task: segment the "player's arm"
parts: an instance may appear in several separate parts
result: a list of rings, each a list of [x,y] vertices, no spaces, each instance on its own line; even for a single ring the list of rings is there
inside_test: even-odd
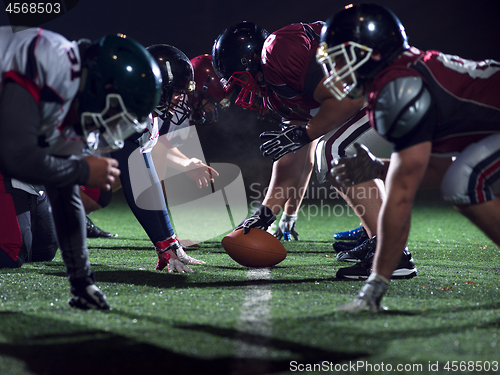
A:
[[[38,104],[33,96],[23,87],[19,84],[14,82],[5,82],[0,99],[0,165],[3,172],[11,177],[30,183],[57,187],[78,184],[85,184],[89,176],[89,166],[87,162],[80,160],[54,157],[46,153],[38,144],[38,130],[41,122]]]
[[[323,84],[323,79],[318,85],[314,92],[314,99],[321,104],[319,111],[308,123],[306,126],[308,136],[312,139],[315,139],[342,125],[361,110],[364,104],[364,100],[363,98],[355,100],[347,98],[341,101],[337,100]]]
[[[354,100],[348,99],[341,101],[336,100],[320,81],[314,92],[314,99],[321,103],[319,111],[307,124],[300,126],[292,126],[284,128],[282,131],[270,131],[262,133],[260,137],[268,140],[259,147],[264,156],[273,156],[273,161],[277,160],[288,153],[293,152],[303,147],[331,130],[338,128],[359,112],[362,108],[364,103],[363,99]]]
[[[377,249],[377,254],[374,261],[374,272],[390,279],[393,271],[406,244],[410,228],[411,212],[415,195],[429,163],[431,147],[431,142],[423,142],[392,154],[389,168],[386,179],[386,198],[383,203],[379,217],[379,229]]]

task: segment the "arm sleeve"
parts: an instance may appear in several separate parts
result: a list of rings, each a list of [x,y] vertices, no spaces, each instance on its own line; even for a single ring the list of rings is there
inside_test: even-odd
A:
[[[56,157],[49,154],[38,144],[38,129],[40,125],[39,107],[31,94],[19,84],[12,82],[8,82],[4,85],[0,99],[0,170],[4,174],[28,183],[59,187],[86,183],[89,176],[89,165],[85,160],[80,159]]]

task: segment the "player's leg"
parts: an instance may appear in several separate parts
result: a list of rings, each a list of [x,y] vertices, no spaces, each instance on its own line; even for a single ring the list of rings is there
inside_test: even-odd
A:
[[[272,211],[276,216],[281,211],[285,204],[290,198],[294,200],[290,202],[290,207],[291,213],[295,212],[300,204],[304,195],[304,191],[299,191],[301,184],[307,186],[306,179],[308,181],[312,168],[310,153],[311,144],[291,153],[287,154],[273,164],[271,180],[270,179],[269,187],[262,203]]]
[[[18,268],[30,260],[32,239],[31,230],[31,217],[29,203],[31,199],[31,194],[19,189],[12,188],[11,179],[5,178],[0,174],[0,206],[2,210],[0,217],[0,268]]]
[[[86,242],[86,235],[85,212],[79,193],[79,185],[58,188],[54,187],[46,187],[46,192],[51,205],[59,246],[61,250],[62,258],[66,267],[67,275],[69,281],[71,285],[71,291],[74,296],[69,301],[70,306],[82,309],[110,309],[105,297],[95,284],[94,276],[91,270]]]
[[[86,212],[87,238],[97,238],[102,237],[106,238],[119,236],[116,234],[112,234],[97,227],[89,217],[91,213],[107,206],[111,202],[112,196],[114,190],[104,191],[106,190],[95,188],[89,188],[84,186],[80,186],[80,195]]]
[[[314,154],[317,141],[313,141],[308,147],[307,157],[303,165],[302,172],[296,186],[289,189],[290,195],[284,206],[282,215],[278,227],[274,233],[275,236],[280,239],[283,237],[285,241],[289,241],[292,237],[296,240],[299,240],[299,235],[296,230],[296,223],[299,211],[309,183],[314,165]]]
[[[500,225],[497,224],[500,223],[500,198],[495,198],[493,200],[478,204],[472,205],[457,205],[455,206],[458,211],[465,216],[480,229],[500,248]]]
[[[321,138],[316,149],[316,157],[318,172],[318,178],[320,182],[328,181],[335,187],[350,206],[359,217],[370,239],[377,233],[377,221],[378,215],[384,195],[383,182],[374,180],[345,189],[339,186],[330,172],[333,160],[340,157],[352,157],[357,153],[353,143],[361,143],[368,147],[373,154],[381,158],[389,158],[392,151],[391,144],[378,135],[370,126],[366,116],[353,124],[347,124],[339,128],[328,133]]]
[[[444,199],[449,202],[453,203],[457,210],[482,230],[496,245],[500,247],[500,228],[498,224],[500,219],[500,134],[495,134],[468,146],[449,167],[444,176],[441,187]]]
[[[35,262],[50,261],[54,259],[58,248],[57,238],[54,221],[51,212],[50,204],[45,193],[32,200],[32,204],[36,205],[35,209],[31,211],[34,212],[32,232],[33,234],[32,253],[32,261]]]
[[[120,178],[125,198],[132,212],[154,245],[159,260],[156,269],[161,270],[168,266],[171,272],[170,264],[176,270],[180,272],[193,271],[183,264],[201,264],[202,262],[186,255],[182,246],[176,236],[166,207],[160,182],[155,169],[150,153],[143,154],[144,162],[140,164],[141,168],[145,168],[151,181],[150,198],[156,202],[158,209],[156,210],[143,209],[137,205],[132,189],[131,176],[129,168],[129,158],[132,153],[138,149],[138,145],[132,141],[126,140],[123,148],[113,153],[112,156],[118,160],[121,173]]]

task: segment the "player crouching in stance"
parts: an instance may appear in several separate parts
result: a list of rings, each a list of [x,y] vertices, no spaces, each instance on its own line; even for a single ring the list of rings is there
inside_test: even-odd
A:
[[[375,130],[394,145],[386,177],[387,197],[384,201],[379,216],[379,235],[371,275],[355,299],[337,310],[358,312],[368,308],[374,312],[379,311],[381,299],[388,289],[390,277],[403,253],[410,229],[411,212],[415,194],[419,186],[428,186],[431,181],[441,182],[443,198],[454,205],[458,211],[480,228],[496,245],[500,246],[500,125],[500,63],[492,60],[477,62],[435,51],[423,51],[409,46],[404,28],[398,18],[387,8],[374,4],[351,5],[329,18],[321,34],[321,41],[316,60],[322,65],[326,76],[325,85],[339,100],[349,97],[365,97],[370,121]],[[361,177],[350,173],[350,168],[334,169],[335,173],[344,173],[343,179],[354,184],[383,172],[383,165],[360,149],[356,158],[371,159],[371,173]],[[454,163],[441,163],[440,170],[434,164],[430,153],[445,156],[456,155]],[[350,160],[340,160],[338,168],[345,164]]]
[[[28,184],[43,185],[50,201],[58,242],[73,296],[69,302],[72,307],[83,309],[110,309],[106,299],[95,283],[87,252],[85,212],[79,193],[79,185],[109,190],[120,173],[116,159],[91,155],[83,156],[85,148],[91,152],[108,152],[121,148],[125,138],[145,128],[148,115],[157,105],[161,91],[161,75],[157,64],[143,46],[122,35],[110,35],[95,41],[70,42],[59,34],[38,28],[13,30],[9,27],[0,27],[0,156],[0,172],[4,177],[17,179]]]

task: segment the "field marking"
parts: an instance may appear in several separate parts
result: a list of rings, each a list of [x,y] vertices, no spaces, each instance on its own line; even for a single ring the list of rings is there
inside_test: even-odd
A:
[[[240,373],[237,358],[260,358],[264,359],[269,358],[267,344],[272,333],[271,305],[272,293],[270,285],[250,285],[246,287],[244,299],[241,306],[239,318],[237,326],[238,332],[235,336],[235,343],[236,347],[235,352],[236,362],[233,370],[233,374]],[[271,280],[271,273],[269,268],[260,268],[258,269],[250,269],[247,273],[247,280]],[[249,343],[249,335],[254,336]],[[260,365],[266,367],[265,362],[261,362]]]

